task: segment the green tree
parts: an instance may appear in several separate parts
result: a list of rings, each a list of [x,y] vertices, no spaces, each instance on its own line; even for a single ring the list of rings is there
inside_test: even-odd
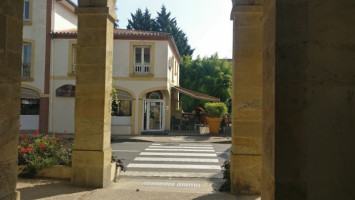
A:
[[[224,59],[219,59],[217,54],[215,54],[210,57],[206,57],[202,59],[198,56],[197,59],[193,60],[188,56],[184,56],[182,59],[182,64],[180,64],[180,69],[181,77],[183,77],[180,81],[180,85],[185,88],[200,92],[215,97],[220,98],[221,102],[228,102],[229,98],[231,98],[232,72],[232,65]],[[198,106],[204,106],[205,101],[194,99],[185,95],[181,95],[181,100],[183,103],[183,110],[188,111],[192,111]]]
[[[127,29],[136,30],[144,30],[151,31],[154,29],[155,25],[154,26],[155,22],[154,19],[151,18],[151,15],[148,9],[146,7],[144,14],[141,9],[138,9],[135,14],[131,14],[132,19],[128,21]]]
[[[138,9],[135,14],[131,13],[131,17],[128,21],[127,29],[136,30],[140,30],[155,31],[164,32],[172,34],[179,52],[180,56],[187,55],[192,56],[194,51],[188,43],[188,40],[186,35],[177,25],[176,19],[171,17],[171,13],[167,11],[165,6],[163,5],[160,12],[157,12],[157,17],[154,19],[151,18],[151,14],[149,12],[146,7],[144,14],[141,9]]]

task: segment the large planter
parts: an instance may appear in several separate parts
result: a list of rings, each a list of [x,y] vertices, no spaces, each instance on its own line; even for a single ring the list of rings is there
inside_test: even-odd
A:
[[[213,118],[207,117],[207,121],[209,128],[210,133],[214,134],[218,134],[219,132],[222,119],[223,118]]]

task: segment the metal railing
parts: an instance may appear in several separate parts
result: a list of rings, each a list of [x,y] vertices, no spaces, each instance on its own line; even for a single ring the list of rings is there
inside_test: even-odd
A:
[[[134,68],[134,73],[149,74],[150,72],[150,65],[144,65],[136,64]]]
[[[31,64],[29,63],[23,63],[22,66],[22,79],[27,80],[27,79],[31,79]]]

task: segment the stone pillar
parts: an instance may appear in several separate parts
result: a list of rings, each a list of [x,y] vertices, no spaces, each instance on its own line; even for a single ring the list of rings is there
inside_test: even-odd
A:
[[[262,148],[262,68],[263,64],[262,49],[262,19],[263,13],[262,0],[253,0],[249,1],[233,0],[233,9],[231,14],[231,18],[234,22],[233,29],[233,82],[232,115],[232,149],[230,157],[231,161],[231,171],[232,193],[247,195],[260,194],[261,186]]]
[[[78,34],[77,41],[78,51],[76,79],[75,120],[75,129],[73,159],[73,169],[72,182],[77,185],[93,187],[104,187],[110,184],[111,170],[111,158],[112,152],[110,147],[111,127],[111,103],[112,81],[113,40],[113,23],[116,18],[114,11],[115,5],[115,0],[78,0],[78,7],[75,12],[78,16]]]
[[[355,2],[351,0],[334,1],[330,0],[312,1],[296,0],[292,1],[282,0],[265,1],[264,10],[264,117],[263,185],[262,200],[322,200],[345,199],[355,196],[354,184],[355,176],[354,142],[355,116],[355,38],[354,34]]]
[[[17,150],[19,127],[20,105],[21,62],[22,50],[23,8],[24,4],[23,1],[3,0],[0,4],[0,78],[0,149],[0,200],[11,200],[20,199],[19,192],[16,191],[17,175]]]
[[[275,8],[275,0],[269,0],[263,2],[263,73],[263,146],[262,175],[261,198],[264,200],[275,200]]]

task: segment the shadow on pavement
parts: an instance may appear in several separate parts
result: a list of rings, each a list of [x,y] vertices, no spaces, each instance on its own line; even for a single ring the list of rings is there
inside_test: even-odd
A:
[[[17,185],[17,189],[20,193],[21,197],[21,200],[28,200],[43,199],[52,197],[56,197],[58,199],[66,199],[66,196],[70,195],[71,196],[77,196],[79,197],[84,194],[94,189],[92,188],[86,188],[72,185],[70,180],[43,179],[42,179],[19,179]]]
[[[217,193],[213,194],[209,194],[192,199],[195,200],[228,200],[261,200],[261,197],[259,196],[235,196],[229,193]]]

